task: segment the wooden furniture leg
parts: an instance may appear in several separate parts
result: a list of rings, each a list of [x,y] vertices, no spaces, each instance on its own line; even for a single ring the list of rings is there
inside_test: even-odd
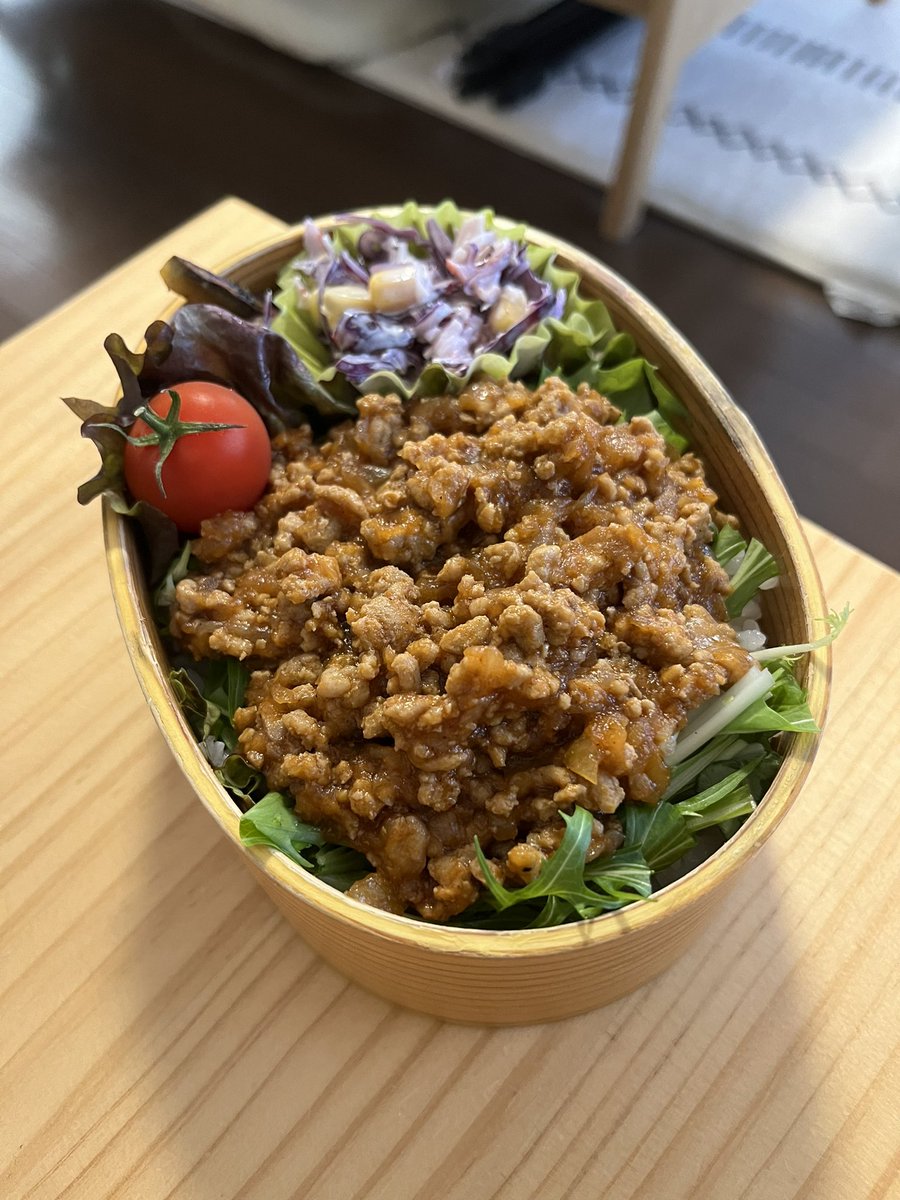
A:
[[[753,0],[588,0],[604,8],[645,19],[646,32],[638,80],[627,130],[601,221],[601,232],[617,240],[625,239],[633,232],[641,217],[643,197],[655,147],[682,67],[689,55],[752,4]]]
[[[676,0],[662,0],[651,6],[646,19],[646,31],[638,80],[627,129],[601,219],[601,232],[614,240],[624,240],[633,233],[643,214],[643,196],[655,149],[683,63],[696,45],[688,35],[684,4]]]

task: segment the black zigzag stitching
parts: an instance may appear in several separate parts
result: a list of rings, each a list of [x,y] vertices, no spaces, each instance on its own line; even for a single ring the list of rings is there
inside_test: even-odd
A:
[[[674,108],[668,119],[670,125],[688,129],[699,136],[714,137],[723,149],[749,153],[757,162],[773,162],[784,174],[805,176],[819,186],[836,188],[845,199],[854,203],[872,203],[889,216],[900,215],[900,194],[889,194],[874,181],[852,179],[838,167],[823,162],[809,151],[790,148],[779,140],[767,140],[746,125],[732,125],[716,115],[705,115],[691,105]],[[575,79],[583,91],[601,92],[606,98],[618,103],[630,102],[635,87],[610,75],[593,71],[586,63],[575,64]]]
[[[700,136],[713,136],[724,149],[747,151],[757,162],[774,162],[782,172],[792,175],[804,175],[818,185],[837,188],[844,198],[853,202],[873,203],[888,215],[900,215],[900,195],[887,194],[877,183],[867,180],[852,180],[838,167],[824,163],[809,151],[792,149],[779,140],[767,141],[746,126],[732,126],[717,116],[706,116],[691,106],[681,106],[670,115],[669,124],[688,128]]]
[[[852,85],[862,91],[873,92],[894,102],[900,102],[900,72],[896,68],[876,63],[848,52],[841,47],[813,39],[807,39],[792,31],[757,20],[751,15],[741,15],[729,24],[721,34],[723,38],[736,40],[741,47],[779,59],[788,65],[826,73],[839,83]]]

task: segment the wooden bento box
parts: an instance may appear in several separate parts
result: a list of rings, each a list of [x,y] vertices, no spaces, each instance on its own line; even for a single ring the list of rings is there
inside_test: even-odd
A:
[[[810,770],[818,741],[814,735],[792,735],[783,765],[763,802],[729,842],[694,870],[647,900],[588,921],[541,930],[503,931],[453,929],[379,911],[343,896],[273,850],[240,844],[238,807],[219,784],[198,746],[169,686],[167,661],[151,613],[150,600],[132,526],[105,502],[103,515],[108,567],[116,606],[128,649],[149,705],[176,758],[201,800],[280,910],[311,947],[346,976],[388,1000],[449,1020],[501,1025],[561,1019],[606,1004],[641,986],[671,965],[702,930],[736,878],[786,814]],[[557,263],[580,273],[582,294],[604,300],[618,328],[627,331],[689,411],[692,441],[725,508],[768,547],[782,567],[778,587],[764,593],[764,617],[771,644],[801,644],[817,637],[816,620],[826,614],[818,576],[794,508],[754,428],[703,361],[659,312],[613,271],[574,247],[529,228],[527,240],[557,249]],[[219,270],[250,290],[271,288],[280,268],[302,248],[302,230],[293,229],[260,245]],[[822,726],[828,698],[830,652],[826,647],[803,658],[800,668],[814,719]]]

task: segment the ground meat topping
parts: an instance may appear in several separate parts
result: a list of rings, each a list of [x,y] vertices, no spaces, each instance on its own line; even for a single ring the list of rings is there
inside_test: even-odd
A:
[[[300,817],[366,854],[376,870],[350,890],[357,899],[398,913],[410,907],[429,920],[445,920],[469,907],[482,881],[472,842],[477,835],[498,878],[513,886],[532,879],[565,832],[561,814],[581,805],[595,815],[590,857],[612,853],[623,841],[615,812],[624,799],[654,803],[667,784],[666,750],[691,710],[745,674],[751,662],[723,617],[728,578],[709,553],[715,498],[692,454],[672,459],[650,420],[627,421],[597,392],[550,379],[533,392],[516,383],[475,382],[458,397],[430,397],[404,408],[396,396],[360,398],[358,420],[334,428],[317,444],[306,427],[276,437],[271,485],[253,513],[226,513],[205,522],[193,552],[205,568],[177,584],[171,632],[196,658],[231,654],[253,667],[245,705],[235,717],[241,751],[273,788],[292,795]]]

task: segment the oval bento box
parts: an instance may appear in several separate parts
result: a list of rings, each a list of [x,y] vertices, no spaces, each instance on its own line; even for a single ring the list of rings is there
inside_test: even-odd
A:
[[[634,990],[669,967],[698,935],[737,877],[785,815],[810,771],[818,740],[814,735],[790,735],[785,759],[763,802],[734,836],[701,865],[647,900],[589,921],[547,929],[503,932],[437,926],[369,908],[330,888],[275,851],[240,844],[238,807],[217,781],[195,741],[169,684],[166,657],[152,618],[150,599],[132,525],[104,502],[103,522],[112,590],[127,647],[149,705],[176,758],[201,800],[285,917],[313,949],[343,974],[382,997],[445,1019],[484,1024],[520,1024],[560,1019],[606,1004]],[[630,333],[689,412],[691,441],[726,509],[767,546],[782,567],[778,586],[764,593],[764,618],[771,644],[802,644],[817,637],[816,620],[826,613],[817,573],[800,523],[776,471],[751,424],[706,365],[657,310],[615,273],[583,252],[537,230],[527,230],[528,241],[557,248],[557,263],[580,274],[582,294],[604,300],[617,327]],[[218,271],[258,292],[273,285],[279,268],[302,249],[302,232],[298,227],[255,247]],[[802,658],[800,668],[813,716],[821,728],[828,700],[830,651],[826,648]]]

